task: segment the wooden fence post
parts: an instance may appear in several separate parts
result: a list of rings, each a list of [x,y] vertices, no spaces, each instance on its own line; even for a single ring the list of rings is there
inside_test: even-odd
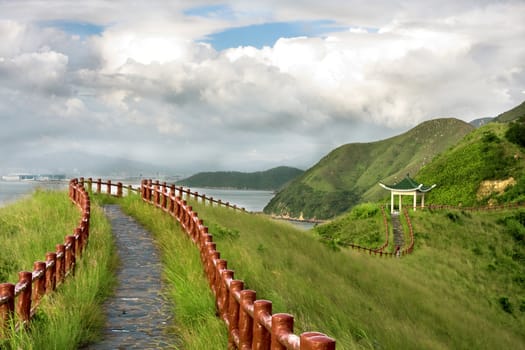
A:
[[[279,313],[272,316],[271,337],[271,350],[287,350],[286,346],[281,343],[280,339],[284,338],[293,333],[293,326],[294,320],[293,316],[285,313]]]
[[[240,303],[239,326],[239,350],[251,350],[252,346],[253,332],[253,320],[248,311],[246,310],[253,310],[253,305],[256,298],[256,292],[252,290],[242,290],[240,293]]]
[[[106,183],[106,188],[107,186],[106,193],[106,194],[111,195],[111,189],[112,185],[111,180],[107,180]]]
[[[75,237],[72,235],[68,235],[65,237],[66,243],[66,250],[65,259],[66,273],[72,273],[75,263]]]
[[[56,259],[57,254],[53,252],[48,252],[46,255],[46,292],[48,293],[55,290],[56,286],[56,263],[57,257]]]
[[[271,335],[266,328],[265,324],[271,322],[272,303],[267,300],[256,300],[254,303],[253,340],[252,345],[253,350],[265,350],[270,348],[271,340]]]
[[[56,247],[56,283],[61,283],[64,281],[66,269],[65,271],[65,257],[66,253],[65,246],[64,244],[57,244]]]
[[[0,337],[9,329],[10,323],[13,318],[15,310],[15,285],[10,283],[2,283],[0,286]]]
[[[91,192],[92,192],[92,186],[93,180],[90,176],[90,179],[89,177],[87,181],[88,187],[88,191]]]
[[[168,208],[167,202],[168,198],[168,195],[166,183],[164,181],[162,189],[162,203],[161,205],[164,210],[167,210]]]
[[[228,314],[227,312],[229,331],[229,335],[228,340],[229,348],[236,348],[239,341],[239,326],[240,304],[236,298],[236,294],[240,294],[240,293],[244,286],[244,282],[240,280],[232,280],[230,284],[230,288],[228,306]]]
[[[122,198],[123,196],[123,186],[122,182],[118,182],[117,185],[117,196],[118,198]]]
[[[22,322],[26,323],[30,321],[31,300],[32,288],[32,272],[22,271],[19,274],[19,280],[15,287],[15,294],[18,289],[19,292],[17,304],[17,313]]]
[[[336,346],[335,340],[321,333],[317,332],[305,332],[300,335],[300,350],[335,350]]]
[[[101,186],[102,182],[101,178],[98,178],[97,181],[97,194],[100,194],[101,192]]]
[[[41,298],[46,292],[46,263],[42,261],[35,261],[32,276],[33,282],[32,301],[34,305],[38,304]]]

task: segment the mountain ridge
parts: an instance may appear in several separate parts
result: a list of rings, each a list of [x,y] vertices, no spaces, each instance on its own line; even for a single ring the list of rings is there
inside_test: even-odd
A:
[[[408,173],[415,174],[438,154],[455,144],[475,128],[470,124],[455,118],[440,118],[423,122],[405,133],[379,141],[364,143],[351,143],[340,146],[329,153],[316,164],[290,183],[287,187],[277,193],[264,209],[264,213],[299,217],[324,219],[336,216],[362,201],[374,201],[386,195],[384,190],[377,185],[379,181],[393,183],[402,178]]]
[[[179,181],[179,183],[186,186],[195,187],[233,188],[240,189],[265,190],[278,190],[294,178],[302,174],[304,171],[300,169],[286,166],[281,166],[262,171],[252,172],[248,173],[236,171],[201,172]]]

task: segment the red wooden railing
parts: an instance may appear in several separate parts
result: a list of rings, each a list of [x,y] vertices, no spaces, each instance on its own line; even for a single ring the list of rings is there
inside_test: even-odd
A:
[[[118,197],[122,197],[125,189],[127,190],[127,195],[133,192],[137,193],[140,192],[140,185],[135,188],[131,185],[125,185],[121,182],[114,183],[110,180],[103,181],[102,179],[93,180],[92,178],[85,179],[81,177],[79,180],[80,183],[85,183],[89,192],[93,191],[93,185],[95,185],[95,193],[102,193],[102,187],[106,187],[106,194],[113,194]],[[197,191],[193,191],[189,188],[185,188],[181,186],[170,185],[169,188],[174,190],[180,198],[192,198],[196,200],[202,200],[203,204],[215,205],[228,207],[237,210],[246,211],[244,207],[239,207],[235,204],[230,204],[229,202],[225,202],[220,199],[215,199],[199,193]],[[161,184],[159,181],[159,185],[166,187],[168,186],[165,181]]]
[[[272,314],[272,302],[267,300],[256,300],[256,291],[244,289],[244,281],[234,279],[234,271],[227,269],[227,261],[220,258],[220,254],[217,250],[212,236],[203,222],[182,197],[182,195],[192,196],[196,199],[201,198],[204,202],[226,206],[235,210],[245,210],[234,205],[210,198],[180,187],[150,180],[142,180],[140,190],[127,185],[128,193],[138,192],[144,201],[162,210],[175,218],[199,249],[202,263],[212,291],[215,295],[218,314],[228,326],[229,340],[229,348],[235,349],[280,350],[334,350],[336,346],[335,340],[322,333],[316,332],[306,332],[299,335],[293,334],[293,327],[294,319],[292,315],[284,313]],[[114,195],[120,198],[123,194],[124,185],[119,182],[115,184],[108,180],[104,182],[100,179],[96,179],[96,193],[102,193],[102,187],[106,185],[106,194]],[[92,191],[93,180],[80,178],[79,183],[87,185],[89,191]],[[115,186],[117,191],[112,191]]]
[[[517,203],[508,203],[500,205],[490,205],[474,207],[470,206],[471,207],[462,206],[444,205],[440,205],[432,204],[424,207],[421,209],[432,210],[452,210],[475,211],[487,211],[504,210],[520,208],[525,206],[525,203],[515,202]]]
[[[409,245],[402,249],[397,252],[388,252],[382,251],[387,247],[389,243],[389,232],[388,219],[385,212],[383,205],[381,208],[383,217],[383,221],[385,228],[385,242],[378,248],[371,248],[352,243],[347,244],[347,246],[357,251],[367,253],[371,255],[382,257],[397,257],[402,256],[413,253],[414,243],[414,236],[412,224],[410,218],[406,209],[403,210],[409,233],[410,241]]]
[[[43,296],[54,291],[74,269],[76,261],[81,255],[87,243],[89,235],[90,209],[90,201],[88,193],[76,180],[71,180],[69,184],[69,197],[78,207],[82,214],[80,221],[73,235],[66,235],[64,244],[56,244],[56,252],[47,252],[45,261],[35,261],[32,272],[24,271],[19,272],[19,279],[16,284],[0,283],[0,337],[8,334],[8,330],[13,321],[17,329],[29,323],[36,310]]]
[[[147,180],[142,180],[140,195],[144,201],[162,210],[175,218],[193,241],[199,248],[201,260],[211,288],[216,298],[216,304],[219,316],[224,320],[228,327],[229,332],[229,347],[233,349],[310,350],[334,350],[336,344],[335,340],[319,332],[309,332],[303,333],[299,336],[293,333],[293,327],[294,319],[292,315],[284,313],[272,314],[272,302],[267,300],[256,300],[256,291],[244,289],[244,281],[234,279],[234,271],[227,269],[227,261],[221,258],[210,233],[197,214],[188,203],[176,194],[176,187]]]

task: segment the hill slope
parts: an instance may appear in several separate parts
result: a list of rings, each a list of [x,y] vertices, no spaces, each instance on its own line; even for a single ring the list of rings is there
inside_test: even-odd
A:
[[[259,190],[277,190],[293,179],[302,174],[305,171],[295,168],[282,166],[259,172],[248,173],[229,171],[231,172],[202,172],[180,181],[181,184],[192,187],[204,187],[227,188],[252,189]]]
[[[403,134],[385,140],[369,143],[355,143],[343,145],[330,153],[276,195],[264,209],[265,213],[285,214],[298,218],[302,213],[304,217],[329,218],[340,214],[359,202],[376,200],[386,195],[383,189],[378,185],[378,181],[394,182],[408,173],[415,174],[423,166],[431,161],[436,155],[452,146],[475,128],[462,121],[452,118],[428,120]]]
[[[505,134],[510,125],[506,123],[489,123],[468,135],[455,146],[439,155],[429,164],[421,169],[417,176],[418,181],[425,183],[435,183],[439,185],[425,197],[427,203],[475,206],[479,205],[518,201],[525,199],[525,149],[507,140]]]
[[[208,206],[192,201],[191,203],[209,228],[218,247],[237,277],[245,280],[245,287],[256,290],[258,298],[266,298],[272,301],[274,312],[287,312],[294,315],[296,332],[315,330],[328,334],[337,340],[338,349],[522,349],[525,339],[525,274],[523,237],[525,218],[525,211],[464,212],[458,211],[419,211],[410,213],[416,236],[416,247],[413,254],[399,259],[377,258],[343,248],[339,251],[333,251],[321,245],[311,232],[297,231],[289,224],[269,220],[264,217]],[[384,230],[379,212],[379,224],[370,223],[378,230]],[[361,218],[353,229],[361,230],[365,220]],[[346,232],[353,234],[352,228],[348,227]]]
[[[502,113],[495,118],[495,121],[502,122],[507,122],[512,121],[518,119],[523,116],[525,116],[525,101],[519,105],[506,112]]]

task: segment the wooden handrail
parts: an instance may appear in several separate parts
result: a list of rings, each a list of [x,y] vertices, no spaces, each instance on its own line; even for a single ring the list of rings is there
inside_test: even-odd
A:
[[[19,272],[19,279],[16,284],[0,283],[0,338],[9,335],[8,329],[11,321],[16,321],[16,329],[28,324],[35,313],[38,306],[44,295],[53,292],[58,284],[62,283],[65,277],[73,272],[76,260],[84,249],[89,235],[90,205],[89,195],[82,185],[75,178],[69,182],[69,197],[82,213],[79,224],[75,230],[75,235],[66,235],[65,244],[56,244],[56,252],[47,252],[45,261],[35,261],[32,272],[26,271]]]
[[[150,180],[143,180],[140,192],[143,200],[174,217],[192,240],[199,248],[201,260],[211,289],[215,296],[218,315],[224,320],[228,327],[229,348],[244,349],[255,348],[259,349],[308,350],[334,350],[336,345],[335,340],[321,333],[315,332],[307,332],[298,336],[293,333],[293,316],[288,314],[271,314],[272,302],[267,300],[256,300],[256,292],[244,289],[244,282],[234,279],[234,271],[227,269],[227,260],[220,259],[220,255],[210,233],[191,206],[182,197],[183,191],[171,185],[169,193],[167,184],[154,183]],[[195,198],[206,198],[199,195],[195,194]],[[228,207],[237,208],[226,203]],[[218,199],[219,206],[223,203]],[[176,196],[177,189],[180,195]]]
[[[158,193],[158,201],[166,200],[169,189],[169,193],[175,196],[178,191],[179,197],[188,199],[192,198],[196,200],[202,200],[202,203],[206,204],[222,206],[237,210],[246,211],[244,207],[239,207],[235,204],[231,204],[228,202],[223,202],[222,200],[207,196],[198,192],[182,186],[177,186],[173,184],[169,185],[165,182],[156,181],[149,184],[152,186],[158,186],[158,188],[164,189],[165,193],[163,194]],[[125,185],[120,182],[116,183],[116,184],[109,180],[104,181],[100,178],[94,181],[91,177],[84,181],[84,178],[79,178],[79,183],[85,183],[89,192],[93,192],[93,182],[96,186],[96,193],[99,194],[104,193],[101,187],[106,186],[105,194],[109,194],[118,197],[123,197],[124,193],[124,188],[126,188],[128,196],[131,192],[140,193],[142,189],[141,186],[135,188],[131,185]],[[146,196],[155,196],[154,191],[146,193]],[[158,204],[162,203],[156,202]]]

